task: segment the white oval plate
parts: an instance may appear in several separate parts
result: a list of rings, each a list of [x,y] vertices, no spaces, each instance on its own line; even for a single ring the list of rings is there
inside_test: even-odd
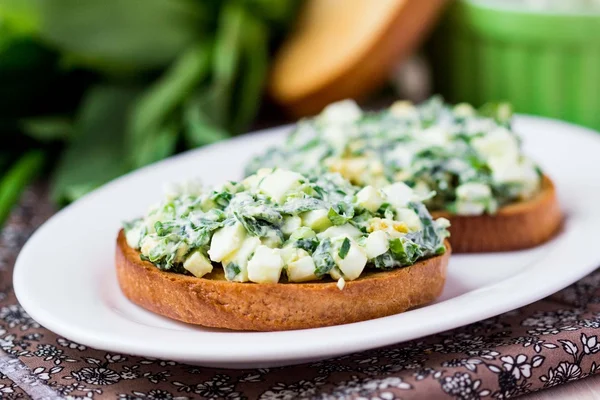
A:
[[[244,368],[294,364],[389,345],[458,327],[526,305],[553,293],[584,276],[600,265],[600,247],[597,242],[600,228],[600,169],[597,162],[600,151],[600,136],[595,132],[561,122],[531,117],[517,117],[516,128],[523,136],[526,149],[555,181],[566,219],[563,231],[549,243],[528,251],[474,255],[452,255],[447,282],[442,296],[433,304],[397,315],[348,325],[306,330],[261,333],[237,332],[202,328],[163,318],[130,303],[119,290],[114,267],[115,240],[121,221],[138,216],[150,205],[161,198],[163,183],[200,176],[207,184],[240,178],[246,161],[267,146],[282,140],[288,128],[280,128],[243,136],[229,141],[179,155],[129,174],[110,183],[61,211],[41,227],[25,245],[16,263],[14,287],[18,299],[27,312],[46,328],[77,342],[100,349],[217,367]]]

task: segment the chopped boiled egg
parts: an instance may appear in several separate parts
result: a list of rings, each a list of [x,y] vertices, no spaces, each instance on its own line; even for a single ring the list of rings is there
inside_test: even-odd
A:
[[[418,215],[414,210],[407,208],[398,208],[394,211],[396,211],[396,219],[401,222],[405,224],[409,231],[418,231],[422,229],[422,224],[421,220]]]
[[[244,282],[248,281],[248,273],[247,266],[250,258],[258,246],[261,246],[261,240],[257,237],[248,237],[243,242],[240,248],[228,257],[222,261],[223,265],[227,265],[230,263],[235,263],[239,270],[237,274],[230,279],[226,274],[228,280],[240,282]]]
[[[270,174],[264,177],[258,184],[260,191],[271,197],[275,202],[280,203],[285,199],[286,193],[295,188],[299,187],[304,179],[302,175],[291,171],[276,169]]]
[[[386,195],[386,201],[396,207],[405,207],[410,201],[414,200],[414,193],[412,189],[407,185],[403,182],[397,182],[382,188],[382,192]]]
[[[195,251],[184,261],[183,266],[184,268],[195,276],[200,278],[207,274],[212,272],[213,268],[212,264],[209,259],[205,256],[199,251]]]
[[[236,221],[233,224],[222,227],[213,234],[208,253],[212,261],[219,262],[231,255],[235,251],[240,248],[241,245],[246,236],[246,231],[242,224]]]
[[[326,124],[347,124],[352,123],[360,119],[362,115],[362,111],[358,105],[351,98],[333,103],[325,107],[318,118]]]
[[[389,219],[381,218],[373,218],[368,221],[367,232],[383,231],[389,234],[393,238],[402,236],[409,232],[409,228],[405,222],[397,221]]]
[[[298,216],[287,216],[286,218],[285,216],[283,223],[281,227],[282,232],[286,235],[290,235],[302,227],[302,219]]]
[[[253,256],[247,265],[248,273],[248,277],[250,281],[258,283],[278,283],[283,267],[283,261],[279,249],[273,249],[263,245],[260,245],[255,251]]]
[[[358,205],[372,212],[374,212],[378,210],[384,202],[384,200],[377,189],[372,186],[367,186],[362,189],[356,194],[356,201]]]
[[[318,234],[319,239],[329,238],[333,238],[339,236],[347,236],[353,238],[357,238],[363,235],[363,234],[359,229],[352,225],[348,223],[341,225],[337,226],[333,226]]]
[[[350,280],[353,280],[359,277],[365,267],[368,260],[364,251],[353,239],[346,237],[339,237],[332,241],[333,243],[333,258],[336,264],[343,274],[344,277]],[[349,247],[344,253],[342,249],[346,240],[349,242]]]
[[[389,238],[388,234],[384,231],[373,231],[365,240],[365,244],[364,246],[366,254],[369,259],[373,259],[378,256],[388,251],[389,247]]]
[[[297,249],[298,251],[290,261],[286,263],[286,269],[288,280],[292,282],[300,282],[309,281],[317,279],[315,272],[315,266],[314,261],[310,255],[305,251],[301,249]]]
[[[308,227],[317,232],[323,231],[332,225],[332,224],[328,216],[328,209],[319,209],[305,212],[301,215],[302,223],[303,225]]]

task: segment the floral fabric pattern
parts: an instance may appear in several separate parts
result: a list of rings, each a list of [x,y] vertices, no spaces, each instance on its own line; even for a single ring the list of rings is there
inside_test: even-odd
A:
[[[51,398],[64,399],[180,400],[189,399],[259,399],[263,400],[314,399],[414,399],[449,398],[469,400],[484,399],[507,399],[586,377],[600,371],[600,270],[553,296],[526,307],[451,331],[406,343],[298,366],[250,370],[223,370],[179,364],[172,361],[137,357],[96,350],[56,335],[40,326],[18,303],[11,288],[12,268],[16,255],[28,236],[52,211],[43,200],[44,192],[40,189],[29,192],[0,236],[0,399],[36,398],[36,393],[52,393]],[[19,365],[18,373],[8,376],[2,366]]]
[[[0,374],[0,399],[10,400],[19,399],[26,399],[27,397],[24,391],[17,386],[13,381],[9,379],[4,375]]]

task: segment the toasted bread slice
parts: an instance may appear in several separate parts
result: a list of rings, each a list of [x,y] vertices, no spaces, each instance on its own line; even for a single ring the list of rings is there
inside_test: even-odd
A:
[[[312,0],[305,2],[294,30],[279,50],[274,59],[268,84],[268,89],[273,98],[296,116],[314,115],[329,103],[342,99],[362,97],[388,79],[393,66],[412,53],[434,25],[447,0],[409,1],[385,0]]]
[[[454,252],[488,252],[517,250],[533,247],[548,240],[557,233],[562,223],[562,216],[558,202],[554,185],[550,178],[543,176],[541,191],[534,197],[527,201],[519,202],[502,207],[493,215],[469,216],[458,216],[443,212],[431,212],[434,218],[444,217],[449,219],[451,224],[449,229],[451,233],[450,241]]]
[[[140,259],[140,253],[127,245],[123,230],[118,235],[116,250],[116,270],[121,290],[131,301],[151,311],[176,320],[210,327],[249,331],[273,331],[312,328],[351,323],[395,314],[432,301],[441,294],[445,282],[450,246],[446,243],[447,250],[445,254],[421,261],[409,267],[383,272],[371,272],[356,280],[347,282],[341,291],[334,282],[288,283],[267,284],[237,283],[226,281],[220,268],[203,278],[199,278],[161,271],[152,264]]]

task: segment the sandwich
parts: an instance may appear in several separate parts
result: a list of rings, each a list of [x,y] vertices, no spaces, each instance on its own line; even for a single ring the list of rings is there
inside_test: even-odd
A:
[[[418,106],[400,100],[384,111],[370,112],[362,111],[351,99],[329,105],[318,116],[300,121],[282,146],[272,148],[257,156],[247,165],[246,173],[250,174],[261,168],[277,166],[302,173],[318,174],[328,172],[337,172],[358,186],[379,188],[402,181],[414,190],[422,199],[434,217],[443,217],[451,221],[451,241],[454,252],[478,252],[515,250],[535,246],[549,240],[559,229],[562,219],[553,182],[543,172],[537,164],[522,152],[520,138],[512,128],[512,110],[508,104],[488,104],[477,110],[467,104],[447,105],[437,96]]]
[[[124,223],[117,237],[116,254],[116,271],[122,292],[133,302],[149,310],[167,317],[208,327],[256,331],[270,331],[312,328],[356,322],[391,315],[432,301],[442,293],[451,248],[447,240],[449,223],[445,218],[433,219],[418,194],[402,181],[377,188],[372,186],[356,187],[337,173],[307,176],[284,169],[264,168],[240,182],[227,182],[220,186],[211,188],[191,182],[171,188],[162,202],[150,208],[146,215]]]

